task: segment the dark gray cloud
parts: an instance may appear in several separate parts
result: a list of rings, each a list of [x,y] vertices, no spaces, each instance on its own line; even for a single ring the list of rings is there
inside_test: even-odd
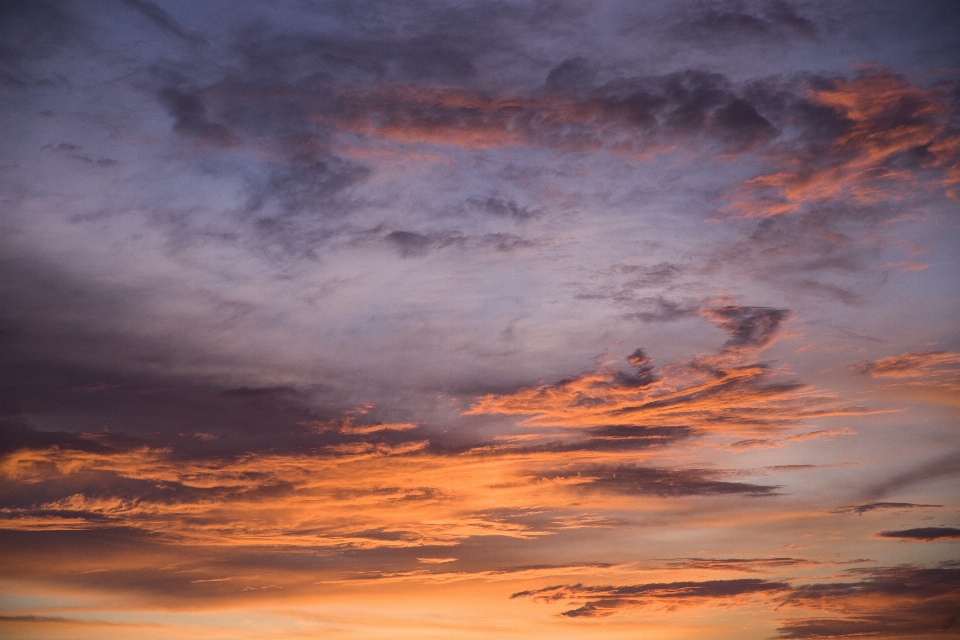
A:
[[[535,590],[523,591],[512,594],[511,598],[527,597],[546,602],[561,600],[589,599],[586,603],[576,608],[565,611],[561,615],[568,617],[594,617],[608,615],[623,607],[639,607],[659,602],[709,600],[723,600],[751,594],[770,594],[786,591],[789,587],[788,583],[756,579],[736,579],[696,582],[651,583],[621,586],[585,586],[581,584],[553,586]]]
[[[816,583],[794,587],[782,600],[782,606],[819,609],[830,616],[783,621],[778,630],[782,638],[796,639],[876,636],[886,638],[898,638],[915,635],[955,635],[958,621],[956,604],[960,596],[960,569],[950,565],[939,568],[926,568],[904,565],[898,567],[864,570],[851,574],[861,579],[848,582]]]
[[[540,213],[536,210],[531,210],[529,207],[520,205],[511,199],[503,200],[505,199],[494,197],[486,198],[472,198],[467,201],[467,204],[478,210],[495,216],[522,221],[531,219]]]
[[[702,300],[676,293],[697,284],[682,277],[691,273],[690,265],[664,261],[650,264],[617,263],[592,275],[587,280],[568,283],[575,290],[574,299],[587,300],[607,300],[626,311],[623,317],[648,323],[669,322],[696,315],[703,304]]]
[[[950,565],[937,568],[927,568],[904,565],[897,567],[855,570],[847,574],[848,581],[826,580],[797,585],[792,580],[774,581],[759,579],[720,580],[695,582],[654,583],[616,586],[557,585],[514,593],[511,598],[527,597],[542,602],[566,601],[583,603],[561,614],[568,617],[592,617],[610,615],[623,608],[640,608],[668,603],[674,607],[705,602],[719,602],[745,595],[761,596],[778,606],[779,611],[796,610],[822,612],[823,616],[784,619],[780,623],[778,637],[795,639],[875,636],[885,638],[897,638],[912,635],[953,635],[957,624],[956,602],[960,591],[960,570]]]
[[[567,58],[549,71],[546,80],[546,87],[554,89],[567,89],[582,87],[588,87],[594,83],[595,71],[583,57]]]
[[[789,310],[761,307],[724,306],[706,310],[704,314],[731,335],[723,346],[721,352],[736,352],[761,349],[769,345],[775,338],[780,326],[790,315]]]
[[[88,155],[81,153],[83,147],[72,143],[61,143],[55,146],[46,144],[45,148],[56,152],[65,153],[69,157],[87,164],[94,164],[103,168],[112,166],[118,164],[118,160],[102,157],[95,160]]]
[[[777,495],[778,486],[761,485],[741,482],[732,482],[724,479],[728,474],[723,471],[704,469],[671,469],[622,465],[618,466],[602,466],[596,465],[559,470],[542,474],[543,478],[583,478],[584,483],[578,486],[583,490],[598,490],[629,494],[671,497],[720,495],[769,496]]]
[[[756,144],[766,142],[776,137],[780,133],[767,119],[760,115],[756,108],[742,99],[736,99],[713,112],[713,127],[718,131],[718,136],[730,146],[737,149],[744,149]]]
[[[233,456],[265,449],[287,450],[312,449],[350,441],[407,438],[400,432],[356,436],[334,430],[319,432],[310,424],[342,417],[342,412],[354,408],[359,400],[316,381],[302,386],[242,384],[228,378],[219,380],[191,372],[175,372],[183,363],[205,359],[192,345],[156,335],[146,336],[137,331],[137,317],[153,317],[139,306],[147,290],[132,293],[122,287],[101,286],[30,260],[0,260],[0,267],[7,277],[0,279],[0,292],[8,303],[0,312],[0,426],[3,450],[48,448],[52,446],[86,451],[109,445],[121,451],[140,446],[167,447],[186,456]],[[383,419],[374,410],[369,417],[373,422]]]
[[[174,131],[182,135],[190,137],[221,148],[227,148],[237,143],[236,136],[227,128],[220,124],[212,122],[208,119],[208,109],[201,96],[196,93],[189,93],[173,87],[161,90],[158,94],[158,98],[167,110],[170,116],[174,118]]]
[[[616,264],[611,268],[612,272],[624,275],[630,279],[624,283],[624,287],[633,289],[666,285],[673,281],[684,272],[684,266],[669,262],[661,262],[653,265]]]
[[[718,570],[745,572],[769,572],[783,567],[808,566],[819,564],[814,561],[804,559],[787,557],[776,557],[774,558],[685,558],[673,560],[666,563],[668,567],[680,569],[695,569]]]
[[[921,483],[942,478],[960,475],[960,450],[925,462],[908,471],[896,475],[876,485],[864,492],[864,498],[874,500]]]
[[[395,247],[399,255],[404,258],[419,257],[425,256],[431,251],[450,247],[464,249],[492,249],[499,252],[509,252],[521,249],[536,247],[538,243],[510,233],[497,233],[478,235],[467,235],[457,231],[435,232],[426,234],[409,231],[393,231],[384,236],[387,243]]]
[[[658,379],[654,372],[653,360],[642,348],[638,348],[627,357],[627,362],[632,365],[635,369],[630,375],[620,371],[617,372],[617,377],[620,382],[627,386],[645,386],[653,383]]]
[[[138,12],[145,17],[152,23],[164,31],[175,36],[180,39],[192,44],[198,44],[203,40],[186,32],[169,13],[152,3],[142,0],[120,0],[123,4]]]
[[[51,56],[65,45],[74,41],[78,33],[76,19],[67,5],[39,0],[7,0],[0,4],[0,86],[23,88],[34,86],[39,82],[51,80],[33,68],[33,63]]]
[[[373,167],[337,154],[331,141],[339,134],[363,139],[487,148],[520,145],[572,152],[602,148],[643,152],[688,144],[726,154],[761,149],[787,151],[816,167],[853,124],[836,110],[809,99],[809,86],[829,86],[830,78],[776,78],[745,83],[696,68],[644,76],[626,68],[597,78],[582,58],[567,57],[554,64],[547,87],[483,82],[480,70],[492,49],[530,64],[517,46],[502,46],[533,23],[558,25],[577,8],[564,5],[545,13],[506,5],[495,11],[479,5],[445,9],[399,4],[379,8],[380,21],[369,21],[368,12],[353,6],[306,7],[310,18],[325,16],[345,29],[281,27],[267,19],[228,22],[219,33],[233,58],[220,68],[201,58],[167,56],[154,61],[140,86],[154,94],[171,117],[176,135],[205,145],[209,154],[242,148],[270,161],[239,169],[249,192],[240,236],[276,257],[317,259],[319,247],[338,234],[330,219],[343,219],[356,210],[344,193],[376,173]],[[731,5],[703,5],[690,20],[697,24],[753,21],[767,30],[801,33],[810,21],[785,2],[741,8]],[[495,217],[520,221],[536,216],[539,210],[506,197],[472,198],[467,206]],[[128,0],[125,4],[177,39],[194,39],[184,21],[156,5],[140,0]],[[809,278],[795,285],[814,293],[855,302],[857,294],[840,285]],[[640,308],[636,317],[651,322],[680,318],[691,309],[686,302],[672,302],[676,308]],[[516,241],[490,236],[482,246],[501,251],[524,246]],[[400,246],[406,256],[423,252],[409,244]],[[639,307],[658,307],[653,298]],[[399,233],[424,233],[400,227]]]
[[[883,276],[870,268],[882,254],[883,246],[878,243],[857,240],[865,235],[881,232],[882,221],[895,217],[897,209],[882,207],[829,207],[794,216],[776,216],[745,224],[745,236],[728,247],[723,247],[707,263],[720,270],[730,264],[739,265],[746,263],[755,265],[757,279],[773,282],[802,296],[840,302],[846,305],[859,306],[865,303],[868,292],[880,286]]]
[[[406,257],[421,256],[427,253],[433,241],[429,236],[413,232],[405,231],[393,231],[386,236],[387,241],[395,245],[401,257]]]
[[[238,32],[232,46],[245,65],[249,76],[266,79],[285,78],[326,73],[350,81],[415,81],[460,83],[471,80],[478,73],[474,59],[486,38],[476,22],[466,20],[460,25],[452,25],[456,11],[443,9],[415,11],[398,4],[385,10],[398,22],[390,25],[367,21],[369,13],[358,6],[341,5],[319,12],[339,21],[355,23],[356,28],[323,33],[300,28],[279,33],[267,22],[250,24]],[[396,29],[399,23],[406,23],[407,32],[401,35]]]
[[[747,3],[732,1],[701,2],[695,10],[686,12],[673,28],[674,35],[697,46],[734,45],[752,41],[769,41],[787,39],[816,39],[819,29],[812,20],[802,15],[794,4],[786,1],[774,1],[762,3]]]
[[[895,539],[929,541],[945,539],[956,539],[960,538],[960,529],[947,527],[925,527],[904,530],[892,531],[884,531],[877,534],[877,537]]]
[[[624,314],[625,318],[638,320],[649,323],[670,322],[696,315],[701,307],[700,302],[695,302],[671,300],[662,296],[636,298],[630,301],[636,306],[643,310]]]
[[[922,504],[899,502],[870,502],[857,505],[844,506],[831,511],[835,513],[854,513],[861,514],[872,511],[881,510],[901,510],[917,508],[938,508],[944,506],[936,504]]]
[[[546,434],[532,443],[526,442],[507,444],[497,440],[457,442],[446,439],[443,434],[435,434],[431,436],[429,450],[438,453],[452,455],[464,453],[472,453],[490,455],[518,455],[534,453],[546,453],[559,454],[583,451],[607,452],[624,451],[635,451],[663,447],[696,437],[698,432],[688,427],[666,427],[631,425],[610,425],[585,429],[576,437],[553,438]]]

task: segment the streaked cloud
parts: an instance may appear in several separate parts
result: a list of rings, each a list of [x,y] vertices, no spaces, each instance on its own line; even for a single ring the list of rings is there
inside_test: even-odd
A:
[[[933,170],[933,181],[947,188],[947,196],[956,197],[952,188],[958,168],[957,143],[948,94],[941,89],[920,89],[888,70],[865,67],[854,80],[834,79],[822,87],[808,89],[811,116],[816,107],[822,107],[840,122],[840,133],[824,146],[812,144],[801,157],[802,165],[796,169],[758,176],[745,183],[743,191],[757,195],[731,205],[730,210],[749,217],[796,213],[813,204],[828,201],[848,201],[865,205],[887,200],[901,200],[914,181],[920,180],[925,170]]]
[[[781,378],[766,364],[748,361],[773,341],[779,325],[787,316],[786,310],[724,306],[701,312],[731,335],[717,354],[668,365],[657,376],[645,351],[639,350],[627,360],[636,369],[631,372],[609,367],[547,385],[520,390],[511,395],[482,397],[467,413],[473,415],[488,413],[524,415],[523,425],[577,428],[619,425],[626,427],[653,424],[688,428],[730,436],[764,433],[800,424],[803,420],[831,415],[854,415],[867,411],[860,407],[842,407],[830,396],[815,391],[808,385]]]
[[[932,351],[928,352],[909,353],[892,356],[873,361],[862,362],[858,366],[860,371],[874,378],[890,379],[911,385],[930,386],[942,386],[955,391],[960,389],[960,354],[943,351]]]
[[[577,598],[590,598],[587,603],[575,609],[565,611],[561,614],[568,617],[590,617],[608,615],[622,607],[655,606],[659,603],[681,601],[687,604],[692,602],[734,600],[759,594],[782,592],[788,589],[788,584],[758,579],[734,579],[697,582],[656,583],[631,585],[616,587],[591,587],[580,585],[549,587],[539,590],[512,594],[512,598],[529,597],[543,601]]]
[[[926,542],[943,539],[955,539],[960,538],[960,529],[947,527],[922,527],[897,531],[884,531],[877,534],[878,537],[885,538],[907,540],[917,540]]]
[[[530,598],[542,602],[588,600],[584,605],[561,612],[566,617],[590,617],[610,615],[622,609],[641,608],[723,606],[743,606],[760,598],[776,603],[780,612],[822,613],[823,617],[781,618],[780,637],[791,638],[854,637],[865,633],[884,638],[901,637],[905,634],[948,633],[953,623],[953,602],[960,587],[956,568],[950,566],[939,568],[904,566],[862,570],[846,574],[847,581],[796,584],[756,579],[713,580],[697,582],[655,583],[614,586],[561,585],[514,593],[512,598]]]

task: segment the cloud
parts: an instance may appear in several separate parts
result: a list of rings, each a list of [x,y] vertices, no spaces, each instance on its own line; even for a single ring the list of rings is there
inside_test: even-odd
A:
[[[894,207],[854,207],[832,202],[796,215],[768,217],[745,223],[749,234],[728,246],[721,246],[709,262],[716,268],[742,270],[748,264],[751,276],[801,299],[823,302],[839,302],[845,305],[863,306],[869,303],[873,294],[880,289],[887,274],[876,268],[878,260],[886,263],[885,250],[900,250],[901,244],[883,231],[883,220],[892,217]]]
[[[589,276],[581,281],[568,283],[575,290],[574,298],[578,300],[606,300],[625,310],[623,317],[627,319],[638,319],[645,323],[668,322],[695,316],[704,304],[703,300],[685,296],[676,300],[676,292],[684,290],[688,285],[681,278],[692,270],[689,265],[665,261],[651,264],[616,263]]]
[[[561,89],[566,89],[580,87],[588,87],[593,84],[595,73],[588,62],[580,56],[564,60],[549,71],[545,84],[548,88]]]
[[[504,253],[536,247],[539,243],[508,233],[496,233],[477,235],[468,235],[455,231],[424,233],[408,231],[393,231],[383,236],[387,243],[395,247],[399,256],[403,258],[423,257],[434,250],[449,248],[480,250],[489,249]]]
[[[758,217],[802,212],[831,201],[860,205],[905,199],[918,181],[930,181],[946,189],[947,196],[956,197],[953,189],[955,168],[960,162],[959,149],[944,88],[923,89],[888,70],[866,67],[853,80],[835,79],[809,89],[806,99],[814,109],[804,106],[802,110],[815,118],[833,118],[842,123],[842,132],[828,138],[826,144],[806,144],[800,149],[785,147],[785,164],[800,164],[798,168],[758,176],[744,183],[739,194],[742,198],[728,207],[727,211],[746,217]]]
[[[756,572],[767,572],[779,569],[783,567],[808,566],[818,564],[813,561],[799,558],[781,557],[773,558],[685,558],[668,561],[667,567],[678,569],[717,570],[755,573]]]
[[[706,309],[702,313],[730,334],[730,338],[724,344],[720,352],[727,353],[756,352],[768,346],[775,338],[780,326],[790,315],[788,310],[758,307],[725,306]]]
[[[635,425],[606,425],[593,428],[586,428],[560,434],[553,432],[542,433],[530,432],[513,435],[501,434],[483,442],[452,445],[445,443],[440,439],[431,441],[430,451],[450,454],[467,452],[500,455],[518,455],[534,453],[557,454],[580,452],[606,452],[613,453],[663,448],[694,438],[698,434],[688,427],[658,427]]]
[[[316,106],[312,120],[368,138],[408,144],[424,144],[479,149],[526,146],[565,150],[592,150],[604,148],[641,153],[669,150],[678,141],[701,139],[739,152],[768,142],[778,135],[777,129],[743,96],[738,96],[727,77],[696,70],[687,70],[666,75],[624,78],[595,88],[560,90],[569,84],[551,84],[552,92],[500,94],[457,87],[427,87],[404,84],[386,84],[370,87],[343,85],[335,88],[330,98],[322,100],[313,95],[309,101]]]
[[[609,615],[624,607],[650,607],[670,605],[681,602],[686,605],[729,600],[739,600],[756,595],[782,592],[788,589],[788,583],[756,579],[736,579],[696,582],[651,583],[620,586],[585,586],[581,584],[554,586],[514,593],[511,598],[527,597],[538,601],[547,602],[560,600],[587,599],[586,603],[577,608],[564,611],[562,615],[568,617],[593,617]]]
[[[632,374],[613,369],[603,370],[566,379],[554,384],[521,390],[508,396],[484,396],[468,411],[467,415],[494,414],[527,415],[520,424],[530,426],[558,426],[572,428],[594,427],[609,424],[629,425],[640,424],[686,427],[725,434],[754,433],[795,425],[806,418],[857,411],[832,407],[829,398],[812,394],[806,385],[789,382],[774,382],[767,366],[748,365],[725,370],[716,377],[693,367],[679,370],[677,377],[665,377],[648,385],[639,385]]]
[[[854,513],[861,514],[872,511],[881,510],[900,510],[918,508],[938,508],[944,506],[935,504],[922,504],[898,502],[870,502],[862,504],[841,507],[831,510],[835,513]]]
[[[24,89],[49,79],[34,69],[34,63],[52,56],[65,45],[75,43],[78,32],[76,19],[63,3],[53,3],[40,0],[12,0],[0,4],[0,41],[2,45],[0,52],[0,85],[11,88]]]
[[[577,489],[609,491],[631,495],[652,495],[663,497],[699,496],[732,494],[748,496],[766,496],[777,495],[777,486],[760,485],[741,482],[732,482],[722,479],[728,474],[721,471],[702,469],[666,469],[623,465],[615,466],[598,466],[594,465],[547,472],[539,476],[544,479],[562,478],[569,480],[575,479]]]
[[[219,604],[211,623],[264,612],[249,603],[342,602],[366,618],[370,608],[335,581],[366,582],[365,594],[385,595],[377,580],[413,583],[411,626],[432,619],[445,600],[465,602],[514,591],[550,584],[581,583],[569,617],[590,617],[628,606],[684,610],[684,603],[763,606],[767,621],[795,584],[871,581],[875,573],[787,580],[783,572],[826,573],[841,541],[829,522],[812,530],[809,557],[779,558],[781,542],[800,542],[811,517],[838,523],[840,537],[858,522],[826,513],[865,468],[821,472],[777,444],[844,433],[832,418],[868,413],[781,365],[759,359],[796,321],[813,341],[823,300],[898,306],[868,288],[899,264],[881,223],[905,207],[935,217],[958,168],[953,86],[841,70],[860,42],[831,34],[824,25],[848,9],[776,2],[591,6],[587,3],[230,3],[230,10],[138,0],[87,5],[37,1],[0,6],[0,80],[11,95],[11,166],[2,167],[11,233],[4,234],[0,352],[0,532],[3,574],[46,603],[76,593],[120,616],[138,616],[137,602],[181,612]],[[907,376],[882,359],[863,366],[879,383],[919,381],[954,366],[930,355]],[[948,460],[903,469],[880,493],[955,473]],[[896,528],[893,504],[869,496],[849,510],[880,521],[866,533]],[[702,222],[718,207],[742,201],[757,219]],[[335,634],[377,636],[370,629],[354,632],[318,609],[312,622]],[[736,551],[736,533],[755,524],[760,533],[750,554]],[[804,372],[837,360],[818,351],[799,357]],[[29,624],[63,612],[56,603],[18,619]],[[627,33],[635,15],[647,17],[649,39]],[[465,582],[436,600],[419,587]],[[550,562],[587,554],[624,564]],[[802,74],[814,47],[824,75]],[[933,222],[913,227],[920,243]],[[887,550],[915,548],[869,539]],[[906,277],[936,278],[940,267]]]
[[[44,149],[49,149],[53,151],[65,153],[71,158],[87,164],[94,164],[100,167],[109,167],[118,164],[118,160],[102,157],[96,160],[85,154],[80,153],[82,146],[70,143],[61,143],[56,146],[50,145],[45,145]]]
[[[211,548],[274,545],[285,548],[355,549],[448,547],[487,536],[529,539],[575,528],[610,526],[610,520],[552,508],[545,512],[526,507],[531,492],[550,505],[550,494],[565,494],[574,482],[547,470],[562,460],[565,465],[655,447],[687,437],[685,429],[609,427],[586,430],[584,439],[499,440],[451,447],[432,440],[418,424],[376,421],[369,405],[332,419],[302,419],[293,424],[283,407],[301,401],[300,394],[286,387],[239,388],[210,395],[216,404],[237,402],[259,428],[253,440],[204,424],[219,435],[202,432],[151,432],[139,437],[111,433],[39,433],[25,426],[4,425],[0,464],[0,530],[15,532],[115,530],[149,533],[165,544],[193,544]],[[601,490],[658,495],[767,494],[771,488],[726,480],[722,471],[605,468],[578,463]],[[279,410],[283,418],[267,431],[260,417]],[[110,387],[83,393],[98,395],[110,391]]]
[[[666,366],[656,375],[645,352],[639,349],[628,361],[636,368],[633,372],[607,367],[588,373],[563,379],[553,384],[521,389],[510,395],[488,395],[480,398],[465,415],[499,414],[528,416],[521,421],[522,426],[585,428],[607,425],[640,425],[679,426],[726,435],[763,433],[798,424],[807,418],[865,412],[860,408],[840,408],[831,397],[815,394],[808,385],[776,379],[767,365],[758,363],[742,364],[746,359],[771,343],[788,312],[784,310],[759,307],[724,306],[701,311],[731,335],[717,354]]]
[[[425,235],[413,232],[405,231],[393,231],[386,236],[387,240],[396,246],[401,257],[421,256],[425,254],[432,243],[432,239]]]
[[[685,270],[682,265],[669,262],[661,262],[652,265],[617,264],[612,267],[611,271],[618,274],[622,274],[630,278],[623,286],[629,288],[655,287],[666,284],[676,279]]]
[[[326,240],[329,233],[325,228],[304,224],[314,219],[343,218],[343,212],[338,210],[336,197],[348,188],[362,182],[370,176],[371,170],[365,166],[330,154],[325,151],[298,150],[294,147],[282,155],[282,161],[268,165],[265,177],[252,177],[248,179],[248,197],[244,215],[257,214],[254,218],[258,231],[269,239],[280,239],[296,248],[297,237],[306,235],[305,242],[316,246],[318,240]],[[274,211],[270,205],[278,205],[279,211]]]
[[[819,33],[816,25],[809,19],[799,14],[790,2],[767,2],[761,6],[747,7],[737,2],[711,2],[698,5],[695,10],[686,12],[673,28],[672,33],[678,38],[700,47],[709,47],[721,44],[727,46],[741,44],[745,41],[772,41],[788,39],[815,39]]]
[[[905,472],[899,473],[888,479],[877,484],[864,492],[864,497],[871,499],[876,499],[924,482],[952,476],[960,475],[960,450],[924,462]]]
[[[897,567],[864,570],[851,574],[862,579],[849,582],[816,583],[796,586],[781,599],[783,607],[823,611],[831,616],[783,621],[778,629],[782,638],[794,639],[874,636],[884,638],[895,638],[925,634],[951,634],[957,625],[956,603],[960,593],[960,569],[950,566],[939,568],[926,568],[905,565]]]
[[[320,247],[345,231],[339,221],[367,208],[375,194],[350,189],[388,176],[389,168],[371,156],[351,155],[351,150],[416,157],[519,147],[558,152],[604,151],[613,162],[693,149],[714,157],[747,157],[784,170],[755,177],[735,199],[748,208],[757,192],[778,188],[769,176],[815,173],[833,148],[838,163],[851,154],[839,141],[856,128],[835,99],[825,97],[833,85],[849,92],[859,81],[839,78],[771,79],[746,84],[696,68],[643,76],[621,72],[599,78],[582,73],[587,63],[570,57],[555,68],[580,80],[560,82],[561,71],[547,87],[478,82],[477,61],[485,56],[487,41],[502,38],[517,14],[501,20],[475,7],[475,22],[456,38],[445,32],[453,21],[442,11],[425,10],[410,26],[410,38],[378,28],[348,36],[297,32],[280,35],[267,22],[232,34],[237,73],[198,80],[189,65],[154,65],[154,93],[174,120],[173,127],[179,137],[203,144],[209,154],[242,151],[245,161],[228,169],[241,172],[249,193],[246,211],[234,217],[243,229],[242,237],[276,256],[316,259]],[[441,206],[519,222],[546,215],[547,207],[535,208],[500,195],[462,199]],[[704,15],[749,15],[777,33],[792,29],[798,34],[805,20],[792,5],[773,3],[758,8],[737,10],[731,5],[713,5]],[[695,310],[687,301],[671,300],[662,295],[637,297],[635,317],[650,322],[686,317]],[[912,179],[950,171],[948,136],[937,136],[926,159],[890,173]],[[863,299],[855,289],[819,278],[793,278],[798,289],[855,304]],[[461,242],[456,231],[424,230],[421,226],[387,223],[390,232],[428,236],[430,245],[451,246]],[[410,257],[427,254],[426,239],[417,247],[397,237],[381,244]],[[502,251],[533,245],[491,236],[477,247]],[[904,96],[913,91],[942,106],[944,91],[923,90],[902,80]],[[328,9],[341,20],[364,22],[354,10]],[[397,20],[410,20],[409,9],[397,8]],[[848,203],[843,195],[820,200]],[[885,130],[881,124],[870,124],[869,132]],[[856,243],[844,253],[856,258]],[[871,132],[856,139],[876,140]],[[864,72],[864,78],[883,73]]]
[[[725,448],[742,451],[759,448],[779,448],[789,443],[823,437],[833,437],[839,435],[854,435],[856,432],[850,429],[818,430],[796,434],[780,439],[758,438],[753,438],[732,442],[722,446]],[[786,467],[781,466],[777,468],[799,468],[793,464]]]
[[[167,33],[171,34],[184,41],[192,44],[196,44],[203,41],[198,38],[189,34],[165,11],[156,5],[144,0],[120,0],[123,4],[140,13],[156,26]]]
[[[924,528],[918,528],[894,531],[884,531],[875,535],[880,538],[886,538],[908,540],[921,540],[926,542],[943,539],[956,539],[960,538],[960,529],[945,527],[926,527]]]
[[[358,6],[327,7],[320,11],[306,12],[309,17],[319,14],[343,26],[338,30],[284,27],[281,31],[267,21],[251,22],[237,30],[232,46],[246,65],[246,76],[266,80],[284,80],[305,76],[336,77],[357,81],[407,81],[457,84],[469,81],[477,75],[476,59],[503,31],[494,24],[503,17],[479,7],[464,7],[458,10],[441,7],[420,7],[413,10],[409,6],[395,5],[383,10],[390,14],[390,26],[371,23],[369,10]]]
[[[826,614],[830,617],[785,618],[780,621],[778,631],[781,638],[873,637],[892,638],[924,634],[950,634],[957,622],[955,604],[960,593],[960,570],[950,566],[931,568],[903,565],[896,567],[854,570],[843,577],[796,584],[794,580],[772,581],[758,579],[716,580],[693,582],[650,583],[615,586],[557,585],[514,593],[511,598],[530,598],[541,603],[587,601],[561,613],[568,617],[593,617],[611,615],[622,609],[636,608],[645,609],[692,607],[716,605],[730,606],[745,605],[758,600],[777,605],[777,610],[783,613],[791,609]]]
[[[236,136],[225,126],[210,121],[207,116],[208,109],[201,96],[195,93],[188,93],[176,88],[170,87],[159,91],[158,98],[167,109],[170,116],[174,118],[174,130],[179,134],[199,140],[219,148],[228,148],[237,143]]]
[[[859,363],[856,367],[860,372],[875,378],[900,380],[912,385],[930,386],[941,385],[960,392],[960,354],[944,351],[928,351],[930,352],[907,353]]]
[[[528,207],[518,205],[514,200],[506,200],[495,197],[489,197],[484,199],[480,198],[472,198],[467,200],[467,204],[476,209],[494,216],[509,218],[520,221],[528,220],[538,215],[538,211],[532,210]]]

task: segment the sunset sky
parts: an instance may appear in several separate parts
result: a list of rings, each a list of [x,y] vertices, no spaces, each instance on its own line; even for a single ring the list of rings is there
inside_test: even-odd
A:
[[[23,0],[0,2],[0,636],[6,638],[658,639],[946,638],[960,636],[960,11],[956,1],[351,1]]]

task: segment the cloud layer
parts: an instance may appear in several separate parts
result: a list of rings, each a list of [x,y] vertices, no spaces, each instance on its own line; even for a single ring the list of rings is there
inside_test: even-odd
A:
[[[959,14],[951,3],[715,1],[707,2],[285,3],[116,0],[94,3],[3,2],[0,16],[0,531],[0,635],[18,638],[205,637],[616,638],[933,637],[955,633],[958,450],[958,393],[956,209],[960,176]]]

